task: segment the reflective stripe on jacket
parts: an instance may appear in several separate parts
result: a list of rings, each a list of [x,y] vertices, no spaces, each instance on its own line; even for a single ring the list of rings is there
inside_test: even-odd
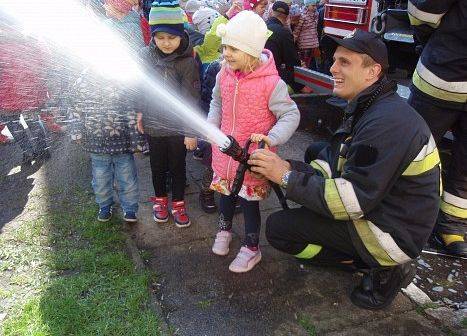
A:
[[[440,1],[434,0],[410,0],[408,6],[408,13],[418,41],[424,46],[422,53],[413,76],[413,84],[417,89],[430,96],[442,101],[456,103],[455,109],[467,110],[467,2],[459,0]]]
[[[293,171],[289,178],[287,193],[288,198],[324,216],[343,221],[343,225],[348,225],[355,246],[361,253],[362,258],[368,263],[388,266],[403,263],[417,257],[427,241],[436,221],[440,199],[440,160],[434,140],[426,123],[396,92],[396,84],[383,80],[363,92],[348,105],[346,112],[347,118],[343,125],[334,135],[329,146],[320,152],[317,159],[310,163],[313,169],[303,172]],[[291,161],[292,167],[298,164]]]

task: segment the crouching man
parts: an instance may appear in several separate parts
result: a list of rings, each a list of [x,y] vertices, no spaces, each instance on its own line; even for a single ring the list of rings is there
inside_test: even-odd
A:
[[[334,94],[348,101],[343,124],[327,145],[313,144],[307,151],[308,162],[286,161],[266,149],[256,150],[249,159],[253,171],[282,186],[286,192],[286,197],[304,207],[275,212],[267,220],[266,235],[271,245],[304,261],[353,265],[357,268],[367,269],[360,285],[352,291],[351,300],[357,306],[368,309],[381,309],[390,305],[399,291],[410,283],[416,273],[411,261],[418,256],[427,241],[436,221],[440,199],[440,161],[435,142],[426,123],[396,92],[396,84],[386,78],[385,71],[388,67],[387,50],[383,42],[373,33],[356,30],[353,34],[343,39],[332,38],[336,48],[331,72],[334,78]]]

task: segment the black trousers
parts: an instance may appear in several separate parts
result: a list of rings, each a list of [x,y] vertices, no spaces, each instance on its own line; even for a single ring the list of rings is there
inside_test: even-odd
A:
[[[447,172],[443,178],[443,187],[445,191],[467,202],[467,111],[456,110],[435,105],[431,99],[415,90],[413,90],[408,101],[411,106],[424,118],[428,125],[439,148],[444,134],[449,130],[453,132],[454,138],[451,152],[451,161]],[[467,218],[464,216],[454,216],[440,211],[437,224],[435,231],[442,233],[464,235],[467,231]]]
[[[150,162],[151,166],[153,186],[156,197],[166,197],[167,195],[166,185],[167,173],[170,173],[172,180],[172,201],[179,201],[184,199],[184,194],[186,182],[186,149],[183,136],[169,136],[167,137],[148,137]]]
[[[245,238],[242,244],[252,247],[258,246],[259,242],[259,237],[261,222],[261,217],[259,205],[259,201],[248,201],[241,197],[239,197],[241,208],[244,216],[245,232]],[[231,229],[232,222],[234,215],[237,197],[221,195],[220,200],[220,213],[230,226],[231,227],[220,227],[220,229],[227,230]]]
[[[339,221],[319,215],[307,208],[303,207],[285,210],[274,213],[267,218],[266,225],[266,237],[270,244],[277,249],[289,254],[296,255],[302,252],[310,244],[322,246],[320,252],[312,258],[314,261],[331,263],[336,262],[352,260],[359,265],[366,264],[370,267],[378,267],[379,265],[370,258],[366,257],[367,262],[363,261],[353,243],[352,238],[349,232],[348,222],[344,221]],[[327,142],[317,142],[310,145],[307,149],[304,156],[304,161],[308,163],[315,159],[321,150],[325,148],[328,144]],[[363,251],[363,243],[361,243],[360,250]]]
[[[352,260],[356,263],[361,264],[365,264],[354,245],[353,245],[347,222],[334,220],[329,218],[323,217],[304,207],[278,211],[270,215],[267,219],[266,224],[266,238],[273,247],[283,252],[294,255],[301,253],[310,244],[318,245],[322,247],[321,251],[312,259],[316,261],[333,262],[338,262],[346,260]],[[372,267],[377,267],[376,263],[375,265],[368,265]]]

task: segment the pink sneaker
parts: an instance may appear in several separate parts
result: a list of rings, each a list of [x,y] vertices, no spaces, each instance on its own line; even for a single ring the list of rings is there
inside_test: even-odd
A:
[[[213,245],[212,250],[216,255],[224,256],[228,254],[229,252],[229,245],[232,239],[232,233],[229,231],[222,230],[217,233],[216,238]]]
[[[241,273],[250,271],[261,259],[261,253],[259,249],[255,251],[250,250],[248,247],[242,246],[239,252],[236,257],[229,266],[229,270],[236,273]]]

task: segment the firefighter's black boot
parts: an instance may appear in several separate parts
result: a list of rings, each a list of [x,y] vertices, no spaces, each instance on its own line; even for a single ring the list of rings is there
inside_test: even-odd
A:
[[[436,232],[431,235],[430,240],[430,245],[436,249],[444,253],[454,256],[467,257],[467,243],[464,239],[464,235],[453,235]],[[456,239],[452,239],[451,237],[456,237]],[[451,239],[447,239],[450,237]]]
[[[454,256],[467,257],[467,242],[463,241],[456,241],[444,246],[444,250],[449,254]]]
[[[391,304],[401,288],[407,287],[415,276],[415,268],[409,261],[407,263],[393,267],[378,268],[372,269],[365,274],[364,275],[361,284],[353,290],[350,297],[353,304],[361,308],[374,310],[383,309],[387,307]]]

